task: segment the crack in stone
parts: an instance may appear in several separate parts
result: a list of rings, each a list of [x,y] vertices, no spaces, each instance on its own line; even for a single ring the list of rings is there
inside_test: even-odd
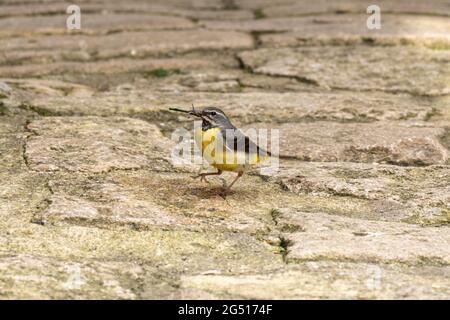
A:
[[[295,80],[299,83],[310,85],[317,87],[322,87],[316,80],[310,79],[306,77],[290,75],[267,74],[262,74],[254,71],[252,67],[246,64],[242,58],[237,54],[235,56],[239,64],[239,68],[251,74],[256,75],[264,75],[269,77],[278,78],[291,79]],[[341,89],[344,90],[351,91],[353,90],[347,89]],[[255,46],[258,47],[257,42],[255,42]],[[253,32],[251,36],[255,37]],[[329,89],[333,89],[335,88],[331,88]],[[254,40],[257,41],[259,40]]]
[[[286,265],[287,263],[287,255],[289,251],[289,246],[291,246],[292,242],[288,239],[285,237],[283,233],[286,232],[283,227],[280,223],[279,219],[281,215],[281,212],[277,209],[273,208],[270,212],[270,215],[273,222],[274,226],[278,233],[276,237],[277,239],[278,240],[274,242],[274,245],[278,248],[278,252],[281,256],[282,260]]]
[[[54,116],[59,116],[63,115],[61,113],[53,112],[45,108],[34,106],[30,104],[23,102],[16,107],[19,108],[19,109],[30,112],[30,111],[38,115],[43,117]]]
[[[49,196],[44,198],[37,207],[38,211],[33,214],[30,220],[30,223],[37,224],[42,226],[46,225],[46,222],[42,214],[45,210],[47,210],[52,203],[51,196],[55,194],[50,184],[50,179],[48,179],[45,183],[45,187],[49,193]]]
[[[26,136],[25,136],[22,141],[22,157],[25,165],[28,170],[33,171],[34,171],[31,167],[29,161],[27,154],[26,155],[27,149],[27,141],[28,137]],[[24,125],[24,131],[27,132],[31,132],[28,127],[28,121],[30,120],[27,120]]]
[[[332,257],[324,255],[318,255],[311,258],[290,258],[286,260],[286,264],[295,264],[307,262],[315,262],[319,261],[324,262],[324,261],[331,262],[339,262],[362,263],[378,264],[393,265],[399,265],[411,267],[420,267],[429,266],[442,267],[446,267],[450,266],[450,263],[445,262],[442,258],[438,257],[420,257],[419,260],[414,262],[410,261],[382,261],[374,257],[359,258],[341,257]],[[288,243],[287,247],[291,245]]]
[[[151,58],[156,59],[182,58],[191,55],[204,55],[220,53],[226,55],[231,55],[239,53],[245,50],[255,49],[255,43],[252,37],[252,45],[248,47],[236,48],[201,48],[179,49],[174,55],[174,51],[149,52],[141,53],[137,56],[134,56],[129,53],[122,53],[113,54],[103,57],[99,57],[96,51],[87,52],[89,55],[89,60],[65,57],[60,60],[58,59],[50,61],[54,63],[75,62],[89,63],[104,62],[108,62],[121,59],[130,59],[143,60]],[[23,62],[34,62],[38,65],[40,60],[34,61],[27,58],[14,60],[10,59],[9,60],[0,62],[0,66],[24,65]],[[244,35],[251,35],[249,32],[238,32]],[[50,75],[57,75],[60,73],[50,73]],[[180,30],[172,30],[176,32]],[[162,31],[168,31],[167,29]]]
[[[443,135],[440,138],[439,136],[439,140],[444,147],[449,151],[450,151],[450,126],[446,126],[448,127],[445,127],[445,131]],[[450,158],[447,162],[447,164],[450,164]]]

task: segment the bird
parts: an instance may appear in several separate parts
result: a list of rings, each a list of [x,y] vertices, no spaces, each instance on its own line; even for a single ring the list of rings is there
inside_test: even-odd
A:
[[[220,175],[225,171],[237,172],[237,177],[224,189],[228,192],[240,177],[251,167],[270,158],[272,153],[260,147],[240,130],[234,126],[224,111],[217,107],[207,107],[197,112],[192,104],[192,110],[185,110],[177,108],[168,108],[172,111],[182,112],[201,119],[202,123],[201,127],[195,128],[195,140],[197,147],[201,150],[203,158],[213,167],[218,171],[214,172],[200,173],[192,178],[200,178],[200,181],[208,182],[206,176],[216,176]]]

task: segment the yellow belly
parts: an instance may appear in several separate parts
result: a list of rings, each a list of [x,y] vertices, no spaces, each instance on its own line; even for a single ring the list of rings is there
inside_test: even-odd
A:
[[[217,128],[212,128],[204,132],[201,128],[196,128],[195,133],[195,140],[197,145],[202,152],[203,158],[212,166],[223,171],[242,171],[247,167],[258,163],[262,160],[257,153],[246,158],[245,152],[234,152],[226,149],[221,143],[217,143],[217,137],[221,130]]]

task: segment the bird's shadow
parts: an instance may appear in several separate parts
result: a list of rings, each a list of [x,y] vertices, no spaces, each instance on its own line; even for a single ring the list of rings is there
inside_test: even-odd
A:
[[[226,199],[226,197],[235,193],[236,192],[232,190],[228,190],[222,187],[216,186],[217,187],[206,185],[205,186],[189,188],[187,189],[187,193],[196,196],[200,198],[207,199],[217,198],[218,196],[224,199]]]

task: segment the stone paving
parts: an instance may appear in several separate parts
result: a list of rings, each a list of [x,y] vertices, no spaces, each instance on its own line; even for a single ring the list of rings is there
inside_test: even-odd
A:
[[[382,11],[381,30],[369,30],[366,25],[368,1],[236,0],[80,0],[82,30],[66,30],[67,2],[56,0],[2,0],[0,10],[0,299],[30,298],[197,299],[225,298],[266,299],[386,299],[450,299],[450,1],[377,0]],[[274,173],[251,172],[236,184],[233,192],[224,198],[220,196],[221,180],[212,178],[209,186],[191,178],[198,168],[192,165],[174,165],[170,156],[175,143],[170,137],[175,128],[191,126],[190,120],[168,111],[168,107],[189,107],[193,102],[197,107],[217,106],[226,111],[237,125],[244,128],[276,128],[280,130],[280,170]]]

